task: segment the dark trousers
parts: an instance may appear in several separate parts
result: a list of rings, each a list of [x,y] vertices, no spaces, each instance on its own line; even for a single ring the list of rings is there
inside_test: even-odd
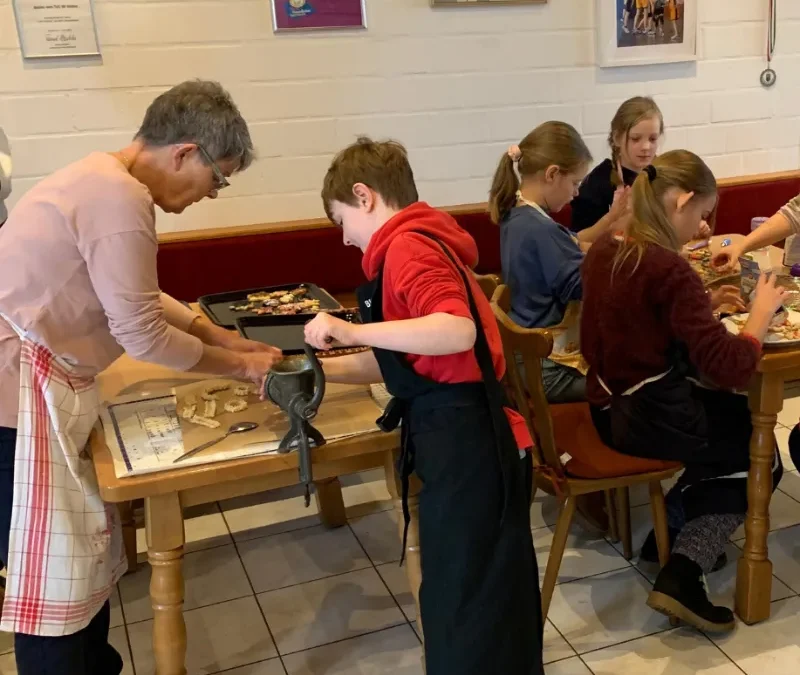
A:
[[[420,603],[428,675],[542,675],[542,625],[538,573],[530,529],[529,502],[531,483],[530,457],[521,460],[515,449],[508,463],[511,469],[505,486],[488,410],[445,408],[430,411],[412,425],[411,433],[416,451],[416,472],[423,485],[419,498],[419,525],[422,572]]]
[[[15,653],[18,675],[120,675],[124,663],[119,654],[108,642],[110,615],[110,605],[107,601],[87,627],[73,634],[59,637],[32,636],[19,633],[15,634]],[[16,430],[0,427],[0,559],[6,561],[8,556],[13,490],[14,460],[16,439]]]

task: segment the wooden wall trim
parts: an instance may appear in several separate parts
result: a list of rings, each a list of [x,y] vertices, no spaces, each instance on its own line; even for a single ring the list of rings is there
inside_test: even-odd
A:
[[[253,235],[262,235],[291,230],[321,229],[334,226],[325,218],[316,218],[237,226],[223,227],[162,233],[158,238],[160,244],[180,243],[194,241]],[[800,180],[800,170],[757,174],[722,179],[718,181],[719,187],[731,187],[743,185],[792,180]],[[462,215],[472,213],[485,212],[489,209],[486,202],[440,207],[445,211],[454,215]]]

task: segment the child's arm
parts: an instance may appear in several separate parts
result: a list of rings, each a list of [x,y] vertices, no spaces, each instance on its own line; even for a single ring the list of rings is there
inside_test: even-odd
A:
[[[330,382],[345,384],[371,384],[383,382],[383,378],[373,351],[369,350],[363,352],[336,357],[327,358],[321,360],[326,379]]]
[[[307,342],[316,348],[325,349],[330,348],[330,339],[337,340],[345,346],[370,346],[405,353],[434,356],[460,353],[470,350],[474,345],[476,337],[476,327],[471,319],[441,312],[417,318],[366,324],[353,324],[323,313],[319,314],[305,326],[305,337]]]

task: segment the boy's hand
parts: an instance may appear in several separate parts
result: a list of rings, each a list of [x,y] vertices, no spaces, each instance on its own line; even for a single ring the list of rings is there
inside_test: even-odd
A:
[[[306,343],[317,349],[326,350],[331,348],[334,340],[346,347],[359,345],[356,338],[358,325],[350,323],[332,316],[326,313],[321,313],[304,326],[304,333]]]

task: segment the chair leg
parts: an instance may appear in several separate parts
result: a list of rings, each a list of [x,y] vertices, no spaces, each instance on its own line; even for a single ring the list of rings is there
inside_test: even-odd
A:
[[[609,535],[612,541],[616,542],[620,540],[619,531],[617,520],[617,511],[614,498],[614,489],[609,489],[604,491],[606,506],[609,522]]]
[[[543,620],[546,619],[564,552],[569,531],[575,512],[576,501],[574,495],[568,495],[564,502],[562,503],[553,538],[542,587],[542,610]]]
[[[654,481],[649,484],[650,499],[660,567],[664,567],[668,560],[670,553],[670,549],[666,508],[664,495],[660,481]]]
[[[619,522],[618,526],[620,538],[623,546],[623,553],[626,560],[631,560],[633,556],[632,547],[632,539],[630,519],[630,499],[628,487],[617,488],[616,492],[618,507],[618,518]]]

